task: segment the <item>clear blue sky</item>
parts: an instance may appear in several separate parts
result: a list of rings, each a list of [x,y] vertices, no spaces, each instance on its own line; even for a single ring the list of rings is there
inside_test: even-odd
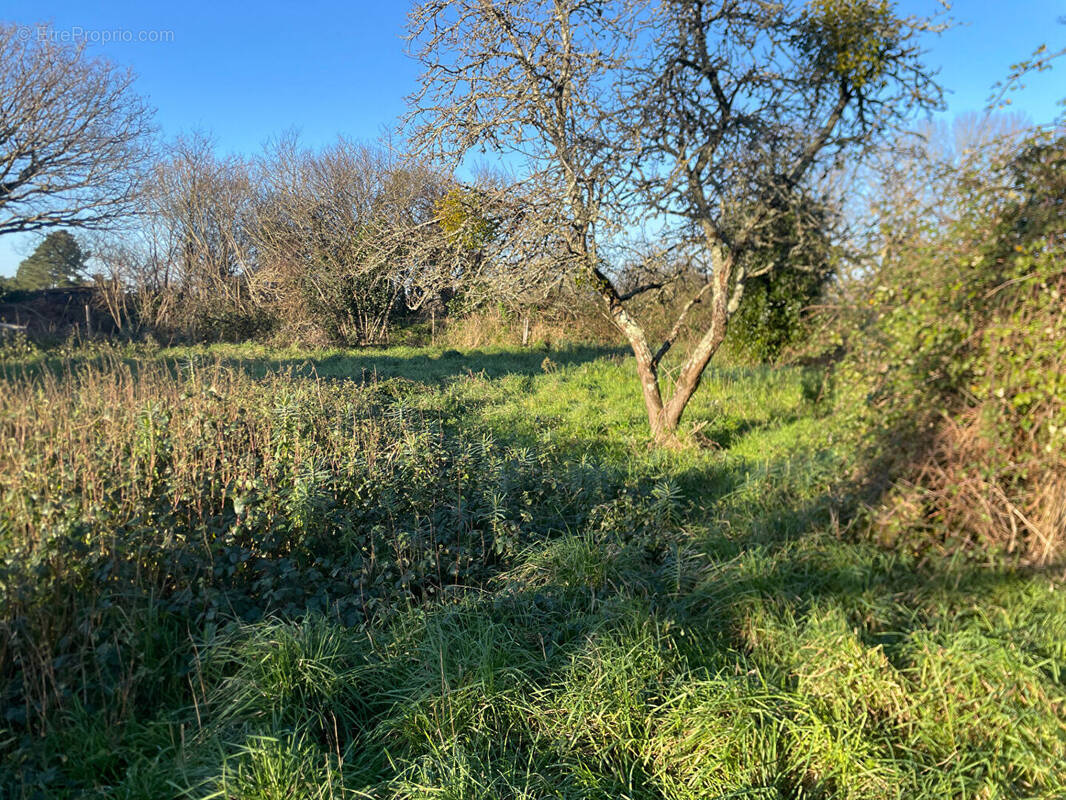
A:
[[[199,128],[214,135],[222,151],[253,152],[268,138],[296,127],[307,144],[327,143],[339,134],[369,140],[396,126],[404,110],[404,98],[413,88],[418,68],[404,53],[403,31],[407,0],[351,0],[347,2],[216,2],[157,3],[122,0],[106,3],[63,0],[5,0],[0,19],[26,26],[49,20],[57,30],[97,32],[128,31],[135,40],[140,32],[166,31],[170,42],[117,41],[93,46],[116,62],[135,69],[139,91],[158,109],[156,120],[166,135]],[[1004,76],[1010,64],[1025,58],[1042,41],[1055,50],[1066,44],[1066,26],[1056,22],[1066,14],[1066,0],[957,0],[951,13],[962,25],[929,42],[928,62],[941,69],[940,79],[948,90],[949,115],[982,108],[991,84]],[[1054,71],[1035,77],[1013,105],[1040,123],[1055,116],[1057,100],[1066,94],[1065,62]],[[38,240],[31,236],[0,236],[0,274],[11,275]],[[900,0],[904,12],[926,13],[939,7],[935,0]]]

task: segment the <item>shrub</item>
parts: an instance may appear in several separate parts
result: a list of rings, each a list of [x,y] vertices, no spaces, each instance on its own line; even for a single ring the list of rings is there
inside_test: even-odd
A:
[[[786,349],[799,343],[806,330],[806,310],[822,297],[828,278],[828,274],[790,270],[779,270],[769,274],[750,279],[745,290],[744,299],[733,318],[727,333],[727,344],[734,353],[759,363],[769,363],[778,359]]]
[[[1049,141],[1029,141],[992,173],[957,171],[962,213],[946,227],[904,247],[880,269],[861,302],[870,309],[859,339],[836,377],[860,427],[876,432],[876,470],[904,479],[881,515],[882,533],[892,542],[905,533],[913,545],[1005,552],[1044,564],[1059,554],[1066,528],[1066,467],[1063,429],[1066,425],[1066,336],[1061,308],[1066,286],[1066,220],[1060,206],[1066,189],[1066,138]]]

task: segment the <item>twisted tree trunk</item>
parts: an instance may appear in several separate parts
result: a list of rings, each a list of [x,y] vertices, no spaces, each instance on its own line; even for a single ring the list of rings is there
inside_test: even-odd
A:
[[[656,444],[670,446],[678,444],[677,431],[684,411],[699,386],[705,370],[725,339],[728,320],[739,304],[744,288],[743,269],[733,282],[734,257],[716,248],[717,262],[710,281],[682,308],[670,332],[656,352],[651,351],[644,328],[625,307],[624,299],[602,273],[595,272],[610,318],[625,336],[634,354],[652,438]],[[668,399],[664,402],[660,379],[660,368],[662,360],[670,350],[681,333],[688,314],[695,305],[700,303],[708,289],[711,293],[711,321],[704,333],[688,354]]]

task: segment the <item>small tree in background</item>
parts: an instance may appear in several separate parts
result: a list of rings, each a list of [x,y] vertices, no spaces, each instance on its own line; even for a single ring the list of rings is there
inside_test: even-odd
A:
[[[293,136],[277,142],[258,165],[258,198],[252,232],[258,263],[252,286],[257,301],[274,309],[292,332],[342,344],[375,344],[387,341],[394,315],[406,306],[413,309],[432,295],[426,288],[425,273],[437,259],[437,249],[424,246],[429,232],[437,228],[435,208],[447,189],[447,179],[420,163],[402,161],[389,149],[342,139],[319,151],[303,148]]]
[[[31,255],[20,263],[14,281],[16,288],[29,290],[68,287],[77,285],[84,280],[86,262],[89,256],[81,248],[75,237],[67,231],[56,231],[48,234]]]
[[[440,224],[437,267],[432,273],[442,299],[447,299],[452,309],[468,311],[495,309],[504,317],[517,316],[522,322],[522,345],[528,345],[534,318],[550,306],[567,305],[559,295],[560,285],[546,272],[528,268],[524,257],[528,251],[522,244],[526,215],[535,204],[523,194],[521,187],[509,184],[498,175],[483,175],[474,186],[455,185],[442,199],[436,209]]]

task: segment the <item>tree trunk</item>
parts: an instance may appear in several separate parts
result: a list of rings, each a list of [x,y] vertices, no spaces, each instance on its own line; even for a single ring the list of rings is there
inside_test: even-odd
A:
[[[644,330],[628,313],[616,295],[607,297],[609,315],[615,324],[628,340],[635,357],[650,429],[654,440],[659,443],[674,439],[673,432],[663,432],[663,402],[658,380],[658,366],[649,346]]]
[[[637,354],[638,372],[645,387],[644,395],[652,434],[657,444],[670,446],[677,445],[677,432],[683,412],[699,386],[707,366],[720,347],[725,338],[728,319],[738,303],[743,290],[742,274],[738,274],[738,284],[730,298],[730,281],[734,267],[732,255],[720,259],[713,278],[711,324],[700,340],[691,351],[681,370],[672,394],[666,404],[662,402],[657,380],[658,364],[652,357],[647,360],[648,372],[654,382],[655,398],[649,401],[649,390],[641,367],[642,357]],[[657,408],[657,413],[653,416],[652,410]]]
[[[719,348],[724,338],[724,330],[718,332],[713,325],[693,351],[683,368],[676,383],[674,392],[663,408],[661,427],[662,431],[674,435],[678,427],[684,410],[699,386],[706,367]]]
[[[664,430],[664,408],[658,380],[658,369],[651,356],[650,352],[646,348],[642,350],[634,347],[638,374],[641,384],[643,398],[648,418],[650,431],[655,442],[661,444],[674,442],[675,437],[673,431]]]

